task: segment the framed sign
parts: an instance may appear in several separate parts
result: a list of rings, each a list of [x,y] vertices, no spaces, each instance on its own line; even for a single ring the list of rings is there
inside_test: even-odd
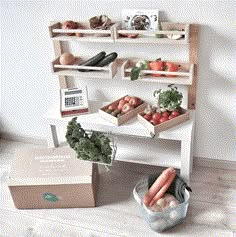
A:
[[[157,30],[158,28],[158,10],[148,10],[128,9],[123,9],[122,12],[122,25],[123,29],[134,30]]]

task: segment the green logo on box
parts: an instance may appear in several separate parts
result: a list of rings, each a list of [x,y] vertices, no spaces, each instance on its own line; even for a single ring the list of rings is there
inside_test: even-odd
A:
[[[43,196],[44,199],[51,202],[57,202],[58,200],[57,196],[55,194],[49,193],[44,193]]]

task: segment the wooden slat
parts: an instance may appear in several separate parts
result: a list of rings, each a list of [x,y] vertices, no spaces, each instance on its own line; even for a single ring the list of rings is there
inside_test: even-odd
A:
[[[190,27],[190,37],[189,56],[189,63],[194,64],[194,68],[193,81],[192,85],[189,87],[188,92],[188,109],[195,109],[196,107],[196,95],[198,74],[197,69],[198,71],[198,41],[199,25],[195,24],[191,24]]]

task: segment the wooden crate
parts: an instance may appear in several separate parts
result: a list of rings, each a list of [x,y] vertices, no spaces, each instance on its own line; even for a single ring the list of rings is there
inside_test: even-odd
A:
[[[59,57],[52,61],[51,66],[52,64],[52,72],[58,75],[71,76],[75,76],[91,78],[99,78],[112,79],[115,75],[117,72],[117,59],[108,65],[103,67],[89,66],[79,66],[79,64],[81,64],[87,60],[93,56],[89,57],[75,57],[75,63],[72,65],[61,65],[59,61]],[[81,69],[92,70],[87,72],[82,72],[78,71],[78,69]]]
[[[106,42],[114,42],[114,27],[116,27],[117,23],[112,23],[111,27],[110,28],[106,30],[92,29],[90,27],[89,22],[78,22],[79,26],[79,28],[75,29],[64,29],[62,28],[63,22],[52,22],[50,26],[49,27],[49,31],[50,37],[54,40],[73,40],[84,41],[101,42],[99,41]],[[68,33],[72,34],[74,35],[68,35]],[[79,34],[80,36],[77,35]]]
[[[190,111],[185,109],[181,108],[181,115],[178,116],[174,118],[162,123],[155,126],[144,118],[141,114],[140,112],[138,115],[138,121],[144,126],[152,133],[154,134],[158,134],[158,133],[166,130],[182,123],[190,119]]]
[[[114,37],[115,41],[119,42],[134,43],[163,43],[172,44],[170,43],[177,44],[185,44],[189,43],[189,31],[190,25],[185,23],[181,23],[163,22],[160,23],[161,27],[161,30],[150,31],[142,30],[132,30],[122,29],[122,23],[118,21],[114,28]],[[124,34],[129,35],[129,34],[133,35],[138,34],[137,38],[133,38],[123,37],[120,35]],[[173,38],[169,37],[173,35],[178,35],[183,36],[179,39],[171,39]],[[160,38],[156,37],[156,35],[161,35],[162,37]]]
[[[150,70],[141,70],[141,71],[139,78],[135,81],[149,82],[162,83],[173,84],[171,83],[178,84],[187,85],[191,85],[193,81],[194,68],[194,64],[178,62],[170,61],[172,62],[178,65],[179,65],[179,71],[175,72],[160,71]],[[123,81],[124,80],[131,80],[130,75],[132,69],[140,59],[132,58],[134,59],[129,59],[124,61],[121,67],[121,72]],[[152,74],[161,74],[164,76],[161,76],[157,77]],[[174,76],[176,77],[168,77],[169,75]],[[150,62],[152,60],[146,60]]]
[[[103,118],[112,123],[118,126],[119,126],[125,123],[131,119],[137,116],[138,113],[144,110],[144,109],[147,105],[146,102],[143,101],[143,103],[135,108],[129,112],[125,114],[124,114],[119,117],[118,118],[106,112],[105,112],[108,108],[109,106],[114,104],[115,105],[117,106],[118,105],[120,100],[125,98],[125,96],[121,98],[99,109],[99,115]]]

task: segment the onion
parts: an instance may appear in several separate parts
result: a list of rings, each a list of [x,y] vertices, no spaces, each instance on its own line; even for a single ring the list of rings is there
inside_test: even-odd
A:
[[[59,60],[60,64],[65,65],[73,65],[75,62],[75,56],[74,58],[73,54],[69,53],[64,53],[60,56]]]

